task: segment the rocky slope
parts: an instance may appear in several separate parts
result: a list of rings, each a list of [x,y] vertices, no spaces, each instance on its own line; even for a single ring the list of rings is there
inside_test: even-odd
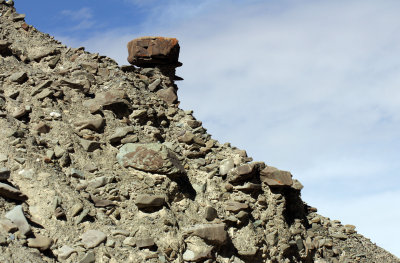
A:
[[[288,172],[279,170],[262,162],[254,162],[244,151],[227,144],[222,145],[212,137],[190,111],[184,111],[178,108],[174,71],[167,65],[153,65],[149,67],[120,66],[110,58],[85,52],[84,48],[69,48],[24,22],[24,15],[17,14],[11,1],[0,0],[0,258],[0,262],[227,262],[400,262],[397,258],[375,245],[355,231],[355,227],[322,216],[302,201],[300,195],[302,185]]]

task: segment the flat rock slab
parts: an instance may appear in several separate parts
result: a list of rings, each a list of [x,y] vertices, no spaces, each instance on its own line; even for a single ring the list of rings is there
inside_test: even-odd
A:
[[[121,90],[113,90],[115,91],[110,91],[96,94],[95,98],[84,102],[83,105],[87,107],[90,111],[92,113],[96,112],[104,107],[109,106],[120,104],[122,104],[129,108],[127,101],[124,99],[127,97],[125,91]]]
[[[124,167],[130,167],[147,172],[171,175],[182,174],[184,173],[184,169],[181,163],[178,159],[176,155],[163,144],[155,143],[142,144],[136,143],[129,143],[122,146],[119,151],[117,155],[117,159],[120,164]]]
[[[17,205],[11,210],[5,214],[5,217],[10,220],[16,225],[17,225],[19,232],[23,235],[25,235],[31,231],[31,228],[23,212],[22,207],[21,205]]]
[[[49,249],[52,244],[53,240],[50,238],[43,236],[39,235],[35,235],[35,238],[30,238],[26,241],[28,241],[28,247],[35,248],[36,248],[42,251]]]
[[[127,60],[131,64],[141,67],[145,66],[166,65],[164,64],[179,66],[182,64],[178,62],[180,47],[176,38],[154,37],[142,37],[130,41],[127,45],[129,55]]]
[[[254,165],[252,164],[244,164],[242,165],[237,167],[233,169],[232,169],[228,172],[229,180],[230,183],[235,183],[242,182],[248,180],[250,180],[254,175],[253,170],[254,172]]]
[[[207,242],[218,245],[222,245],[226,243],[228,238],[227,232],[226,232],[225,228],[225,224],[199,224],[187,229],[185,232],[190,235],[197,236],[201,238]]]
[[[72,253],[76,252],[77,251],[69,246],[66,245],[62,246],[62,247],[58,249],[58,251],[57,255],[59,260],[65,260],[69,258]]]
[[[17,189],[9,185],[4,183],[0,183],[0,196],[11,199],[16,200],[24,201],[27,200],[27,196],[21,192]]]
[[[26,72],[20,71],[22,72],[17,72],[12,74],[9,78],[10,81],[19,83],[20,84],[21,84],[27,80],[28,78],[28,76]]]
[[[244,210],[248,209],[250,207],[247,204],[234,201],[230,201],[225,204],[225,209],[228,211],[234,212],[235,213]]]
[[[260,173],[260,180],[270,186],[292,186],[293,182],[291,173],[287,171],[283,171],[271,166],[264,168]]]
[[[152,247],[156,244],[155,243],[153,238],[145,238],[143,239],[139,239],[135,241],[135,243],[136,247],[140,249],[143,248],[147,248]]]
[[[80,121],[75,122],[74,124],[77,128],[78,131],[80,131],[84,129],[89,129],[95,131],[101,131],[101,130],[104,126],[105,122],[104,118],[99,115],[96,115],[95,118],[86,120]]]
[[[141,210],[141,208],[156,207],[160,207],[164,205],[165,203],[165,197],[160,195],[139,195],[136,200],[135,203]]]
[[[106,240],[107,236],[103,232],[96,230],[89,230],[86,232],[81,236],[82,242],[84,244],[85,248],[92,248],[96,247],[100,244]]]

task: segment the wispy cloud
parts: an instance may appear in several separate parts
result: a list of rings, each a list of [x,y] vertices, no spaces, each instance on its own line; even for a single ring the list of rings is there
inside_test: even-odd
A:
[[[80,30],[92,28],[95,23],[94,19],[93,12],[90,8],[84,7],[78,10],[65,10],[61,11],[61,15],[72,21],[76,23],[73,27],[70,28],[70,30]]]

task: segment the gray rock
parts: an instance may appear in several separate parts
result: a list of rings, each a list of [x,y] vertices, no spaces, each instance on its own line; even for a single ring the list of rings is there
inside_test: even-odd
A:
[[[90,252],[87,252],[84,256],[79,262],[80,263],[94,263],[96,259],[95,260],[95,255],[93,251],[88,251]]]
[[[101,177],[96,178],[89,181],[88,183],[88,187],[92,189],[95,189],[103,186],[109,183],[111,179],[105,176],[101,176]]]
[[[58,145],[54,147],[54,151],[55,157],[59,158],[63,156],[66,152],[66,150],[60,146]]]
[[[110,92],[112,91],[102,93],[98,93],[94,99],[90,100],[84,102],[83,105],[89,108],[90,112],[92,113],[96,112],[104,107],[108,106],[117,105],[124,105],[124,107],[129,108],[130,108],[130,104],[125,100],[126,96],[126,93],[122,90],[113,90],[115,91]]]
[[[151,83],[148,87],[149,90],[151,91],[155,91],[160,83],[161,83],[161,79],[157,79]]]
[[[6,219],[0,219],[0,226],[6,233],[10,233],[14,232],[18,230],[18,226],[11,221],[12,220]]]
[[[185,230],[185,233],[188,235],[198,236],[207,242],[217,245],[222,245],[226,243],[228,239],[228,236],[226,231],[225,230],[225,224],[199,224]]]
[[[243,210],[247,210],[249,207],[247,204],[234,201],[230,201],[225,204],[225,209],[228,211],[234,212],[235,213]]]
[[[135,246],[136,242],[134,237],[126,237],[123,242],[124,245],[127,246],[131,246],[131,247]]]
[[[36,234],[35,237],[36,238],[30,238],[26,241],[28,241],[28,247],[40,249],[38,250],[43,251],[49,249],[53,242],[53,240],[47,237]]]
[[[66,245],[62,246],[62,247],[58,249],[58,251],[57,255],[58,259],[63,260],[65,260],[69,258],[70,257],[72,253],[76,252],[75,249],[74,249],[69,246]]]
[[[34,88],[33,89],[31,93],[31,95],[32,97],[40,93],[45,89],[49,87],[50,87],[53,82],[51,80],[47,80],[38,86]]]
[[[132,132],[134,132],[134,127],[130,126],[126,127],[120,127],[115,130],[115,131],[109,138],[110,143],[116,143],[118,142],[128,134]]]
[[[152,247],[156,244],[155,243],[153,238],[145,238],[143,239],[137,239],[135,242],[136,247],[140,249],[143,248],[147,248]]]
[[[128,143],[121,147],[117,155],[117,159],[120,164],[124,167],[132,167],[139,170],[156,173],[171,175],[175,175],[184,173],[184,169],[182,165],[175,154],[164,145],[157,143],[140,144]]]
[[[290,172],[279,170],[274,167],[270,166],[260,171],[260,180],[270,186],[291,186],[293,183],[292,176]]]
[[[103,232],[96,230],[88,230],[81,236],[82,242],[86,248],[92,248],[96,247],[100,244],[106,240],[107,236]]]
[[[104,126],[105,122],[104,118],[99,115],[96,115],[95,118],[83,121],[79,121],[74,123],[74,124],[77,128],[78,131],[85,129],[89,129],[95,131],[101,131],[101,130]]]
[[[16,22],[24,20],[26,16],[25,14],[17,14],[17,13],[13,15],[13,21]]]
[[[13,208],[13,209],[6,213],[5,217],[10,220],[16,225],[17,225],[19,232],[23,235],[24,235],[28,234],[31,230],[31,228],[23,212],[22,207],[21,205],[18,205]]]
[[[217,211],[217,210],[212,207],[209,206],[205,208],[205,216],[206,220],[211,221],[213,220],[218,216]]]
[[[80,139],[80,143],[84,150],[88,152],[92,152],[96,150],[97,149],[99,149],[101,144],[99,142],[95,141],[88,140],[82,139]]]
[[[5,167],[1,167],[0,170],[0,181],[5,181],[10,178],[10,171],[9,169]]]
[[[177,102],[178,98],[176,94],[176,92],[174,88],[172,87],[169,88],[160,90],[155,93],[162,99],[169,104],[173,104]]]
[[[183,260],[190,262],[198,262],[208,258],[211,258],[212,256],[212,251],[213,247],[195,247],[195,249],[191,250],[192,249],[187,249],[183,254]]]
[[[244,181],[249,180],[253,177],[254,177],[254,165],[252,164],[244,164],[232,169],[228,172],[229,178],[230,179],[228,179],[230,183],[236,183]]]
[[[24,83],[28,78],[28,76],[26,72],[22,71],[14,73],[9,77],[9,79],[10,81],[19,83],[20,84]]]
[[[139,195],[136,200],[135,203],[138,208],[143,209],[141,208],[156,207],[160,207],[164,205],[165,203],[165,198],[164,196],[156,195]]]
[[[48,88],[43,89],[39,94],[38,93],[36,97],[38,100],[42,100],[48,97],[51,97],[54,93],[54,91]]]
[[[223,176],[223,175],[227,175],[230,170],[234,168],[234,160],[232,159],[225,159],[227,160],[223,160],[220,165],[219,170],[219,174]]]
[[[12,118],[13,117],[17,119],[20,119],[26,116],[26,115],[31,111],[26,108],[27,107],[17,108],[12,114]]]
[[[7,162],[8,160],[8,156],[5,154],[0,154],[0,162]]]

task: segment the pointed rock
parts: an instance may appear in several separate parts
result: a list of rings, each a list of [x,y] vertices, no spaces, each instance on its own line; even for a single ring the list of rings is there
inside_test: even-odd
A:
[[[17,205],[11,210],[7,213],[6,213],[5,217],[13,222],[18,227],[19,231],[22,235],[25,235],[31,231],[31,228],[23,212],[22,207],[21,205]]]

